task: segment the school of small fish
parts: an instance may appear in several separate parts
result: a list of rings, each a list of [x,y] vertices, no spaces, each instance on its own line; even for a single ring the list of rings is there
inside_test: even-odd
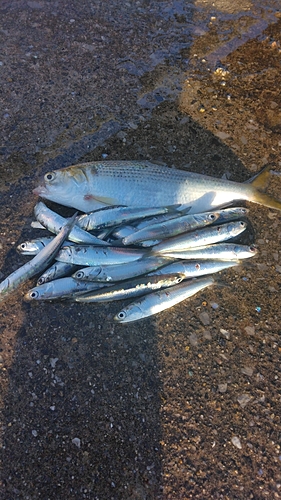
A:
[[[48,236],[23,242],[17,248],[18,252],[34,257],[0,283],[0,301],[4,299],[23,282],[43,272],[37,280],[37,285],[25,294],[25,301],[66,299],[81,302],[105,302],[128,299],[132,301],[113,316],[118,323],[132,322],[155,314],[175,305],[216,282],[214,274],[228,268],[240,265],[243,259],[254,257],[257,253],[257,247],[239,244],[239,237],[247,228],[247,208],[232,205],[239,200],[249,200],[281,211],[281,202],[261,192],[270,174],[269,169],[265,169],[250,181],[243,184],[173,169],[144,162],[95,162],[78,165],[47,173],[42,184],[34,190],[35,194],[52,201],[83,212],[66,219],[46,206],[41,200],[37,202],[34,209],[35,219],[31,227],[48,230]]]

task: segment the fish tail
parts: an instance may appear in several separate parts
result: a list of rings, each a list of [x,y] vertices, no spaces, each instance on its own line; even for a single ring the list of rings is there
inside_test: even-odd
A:
[[[273,209],[281,210],[281,201],[278,200],[271,196],[261,192],[255,189],[253,201],[257,203]]]
[[[261,204],[270,208],[281,210],[281,201],[276,199],[268,194],[264,193],[264,191],[268,184],[271,173],[272,164],[268,164],[261,172],[252,178],[249,182],[254,191],[254,201],[259,204]]]
[[[255,175],[247,181],[245,182],[251,184],[251,186],[252,186],[261,191],[265,190],[269,182],[270,175],[272,166],[272,164],[267,164],[259,173]]]

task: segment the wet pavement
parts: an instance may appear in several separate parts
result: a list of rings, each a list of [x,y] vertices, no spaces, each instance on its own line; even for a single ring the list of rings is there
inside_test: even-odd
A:
[[[216,286],[159,315],[127,326],[112,323],[120,304],[24,303],[23,294],[35,283],[32,279],[0,306],[1,353],[1,498],[8,500],[20,499],[167,500],[190,499],[281,499],[280,400],[280,351],[281,214],[251,203],[249,216],[259,254],[253,263],[220,273],[220,280],[228,286]],[[238,1],[151,2],[30,1],[2,0],[0,8],[1,137],[0,226],[1,279],[28,260],[15,252],[17,244],[35,235],[30,227],[36,198],[32,193],[40,176],[49,170],[80,162],[104,159],[142,159],[238,181],[246,181],[268,163],[280,173],[281,123],[281,46],[279,1]],[[280,177],[272,176],[267,191],[280,199]]]

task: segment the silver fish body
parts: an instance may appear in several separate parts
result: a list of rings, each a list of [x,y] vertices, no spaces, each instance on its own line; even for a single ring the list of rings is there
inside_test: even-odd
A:
[[[180,275],[166,274],[168,275],[154,276],[147,277],[147,276],[130,281],[126,281],[113,286],[109,286],[108,288],[86,293],[77,297],[75,300],[79,302],[98,302],[111,301],[131,298],[144,295],[156,290],[169,287],[180,283],[184,277],[184,275]]]
[[[215,260],[211,259],[207,260],[202,260],[198,259],[196,260],[179,260],[152,272],[148,275],[158,275],[170,273],[179,274],[183,274],[187,278],[192,278],[205,275],[212,274],[241,264],[237,261],[233,260],[228,261],[224,260]]]
[[[184,251],[172,252],[168,252],[164,255],[175,259],[211,259],[228,260],[226,261],[235,260],[240,260],[250,258],[256,256],[259,250],[253,245],[250,246],[230,243],[219,243],[217,244],[209,245],[195,248]]]
[[[171,168],[164,166],[155,165],[147,161],[108,161],[106,162],[94,162],[81,164],[50,172],[45,175],[43,184],[35,189],[34,193],[47,199],[69,206],[74,207],[84,212],[89,212],[106,205],[118,205],[152,207],[172,205],[191,205],[190,213],[197,213],[212,210],[218,207],[229,205],[234,201],[247,200],[281,210],[281,202],[258,190],[263,187],[270,173],[269,168],[260,173],[251,183],[241,183]]]
[[[168,252],[185,250],[199,246],[207,245],[224,241],[239,235],[246,229],[247,225],[246,221],[235,221],[215,226],[211,226],[187,233],[184,233],[167,239],[152,247],[152,252],[156,254],[164,254]]]
[[[87,292],[91,290],[99,288],[101,286],[97,283],[81,282],[76,280],[71,277],[63,277],[50,282],[47,282],[41,285],[35,287],[30,290],[26,293],[24,297],[26,301],[39,300],[44,300],[67,299],[72,299],[78,294]]]
[[[173,260],[162,256],[155,256],[134,261],[130,263],[113,265],[105,265],[92,267],[88,267],[78,270],[73,276],[75,279],[84,280],[104,282],[116,282],[136,277],[145,274],[163,266],[166,265]]]
[[[127,222],[159,214],[163,214],[169,211],[169,207],[156,207],[152,208],[148,207],[108,207],[105,209],[99,210],[86,214],[79,216],[77,220],[77,225],[81,228],[88,231],[95,229],[101,229],[112,226],[116,226],[121,224]]]
[[[0,283],[0,301],[5,299],[7,295],[14,291],[20,284],[47,268],[56,255],[59,249],[69,234],[69,233],[75,223],[76,213],[63,227],[56,237],[31,260],[8,276],[5,280]]]
[[[71,247],[63,247],[57,255],[56,260],[63,262],[67,262],[82,266],[91,266],[108,264],[124,264],[138,260],[145,256],[145,252],[143,250],[122,248],[118,247],[97,247],[90,245],[79,245]]]
[[[120,323],[126,323],[139,320],[161,312],[171,307],[192,296],[203,289],[214,284],[214,280],[212,276],[190,281],[185,281],[170,288],[151,293],[130,304],[122,309],[114,318],[114,320]]]
[[[214,223],[219,218],[219,214],[215,212],[207,212],[202,214],[188,214],[162,223],[158,223],[151,225],[123,238],[122,242],[125,246],[152,239],[164,239],[186,232],[204,227]]]
[[[50,232],[54,233],[58,233],[61,227],[65,224],[66,220],[61,216],[50,209],[42,202],[38,202],[34,209],[35,216],[38,221],[47,228]],[[88,233],[82,229],[75,225],[70,233],[68,237],[69,240],[77,243],[90,244],[101,245],[105,246],[109,244]]]

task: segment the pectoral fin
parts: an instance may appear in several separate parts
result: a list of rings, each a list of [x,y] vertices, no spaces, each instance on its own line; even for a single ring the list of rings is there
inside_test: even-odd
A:
[[[85,195],[84,196],[84,200],[87,201],[94,200],[100,203],[107,205],[116,205],[117,203],[118,202],[114,199],[109,197],[97,196],[90,193]]]

